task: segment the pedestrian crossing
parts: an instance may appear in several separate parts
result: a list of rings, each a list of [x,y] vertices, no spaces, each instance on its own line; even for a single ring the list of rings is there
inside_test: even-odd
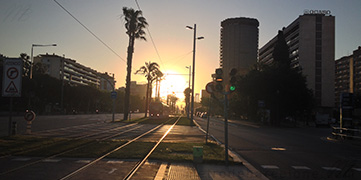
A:
[[[267,170],[280,170],[280,167],[276,165],[261,165],[262,169]],[[342,169],[338,167],[333,167],[326,166],[322,167],[319,167],[322,169],[326,171],[342,171]],[[292,169],[297,170],[314,170],[310,168],[311,167],[305,166],[291,166]],[[352,167],[354,168],[349,168],[347,169],[351,169],[358,172],[361,172],[361,168],[357,167]]]

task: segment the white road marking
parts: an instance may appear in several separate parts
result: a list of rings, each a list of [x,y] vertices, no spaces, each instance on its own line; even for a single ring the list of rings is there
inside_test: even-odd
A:
[[[80,160],[76,161],[76,163],[90,163],[92,161],[88,160]]]
[[[164,176],[165,176],[165,172],[167,167],[167,163],[162,163],[159,168],[157,173],[154,179],[155,180],[163,180]]]
[[[361,168],[351,168],[354,170],[361,172]]]
[[[120,161],[114,160],[116,161],[107,161],[107,163],[115,164],[119,164],[124,163],[124,161]]]
[[[324,169],[330,171],[341,171],[341,169],[336,167],[321,167]]]
[[[291,167],[297,170],[311,170],[309,167],[305,166],[293,166]]]
[[[61,161],[61,159],[45,159],[43,160],[42,161],[42,162],[46,162],[55,163]]]
[[[279,169],[279,167],[274,165],[261,165],[262,168],[267,169]]]
[[[16,159],[12,159],[12,161],[28,161],[32,159],[30,158],[14,158]]]
[[[113,168],[112,170],[107,173],[110,174],[114,173],[117,169],[118,168]]]
[[[279,147],[273,147],[275,148],[271,148],[271,150],[278,151],[285,151],[286,149],[287,148]]]

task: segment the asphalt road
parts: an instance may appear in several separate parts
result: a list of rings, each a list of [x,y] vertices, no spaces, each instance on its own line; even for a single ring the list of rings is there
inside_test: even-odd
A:
[[[97,123],[108,121],[108,122],[112,120],[112,114],[87,114],[85,115],[67,115],[45,116],[36,116],[35,120],[32,123],[31,128],[32,132],[34,132],[55,129],[76,126],[88,124]],[[12,122],[17,122],[17,134],[24,134],[26,131],[27,122],[25,121],[23,116],[16,116],[12,118]],[[8,136],[8,129],[9,117],[0,117],[0,136]],[[144,116],[144,113],[133,113],[130,118],[139,118]],[[115,120],[123,119],[123,114],[115,114]]]
[[[229,126],[229,147],[237,153],[267,177],[271,179],[361,179],[361,143],[353,141],[342,141],[330,139],[331,135],[331,129],[326,127],[324,128],[306,127],[302,128],[286,128],[266,127],[252,126],[230,123]],[[210,122],[210,129],[208,132],[224,144],[224,122],[213,118]],[[206,129],[206,119],[196,117],[196,121],[200,124],[203,129]]]

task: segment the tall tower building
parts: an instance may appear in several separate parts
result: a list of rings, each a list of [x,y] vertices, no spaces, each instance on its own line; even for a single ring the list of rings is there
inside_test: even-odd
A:
[[[329,10],[324,13],[323,11],[311,11],[311,13],[306,13],[300,16],[288,26],[282,29],[289,48],[289,56],[291,60],[291,66],[300,70],[306,76],[308,88],[312,89],[316,101],[317,111],[330,110],[334,107],[334,95],[335,87],[334,83],[335,77],[335,21],[335,17],[329,14]],[[277,36],[272,39],[259,50],[259,61],[269,65],[273,60],[272,54],[273,52],[274,46],[277,40]]]
[[[227,82],[229,73],[232,68],[236,68],[238,70],[238,74],[246,74],[251,66],[252,66],[257,62],[258,48],[258,41],[259,31],[258,29],[259,23],[257,19],[240,17],[238,18],[233,18],[227,19],[221,22],[220,59],[220,66],[223,68],[224,78]]]

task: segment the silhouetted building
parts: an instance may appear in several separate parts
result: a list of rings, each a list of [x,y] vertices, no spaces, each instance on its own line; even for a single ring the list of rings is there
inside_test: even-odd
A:
[[[361,46],[359,46],[358,49],[354,50],[352,55],[346,56],[340,58],[335,61],[335,103],[336,107],[339,107],[340,99],[340,94],[343,92],[355,93],[360,94],[361,92]]]
[[[228,77],[229,73],[232,68],[236,68],[239,74],[245,74],[249,71],[250,67],[254,65],[257,61],[258,49],[258,41],[259,31],[258,29],[259,23],[257,19],[240,17],[238,18],[233,18],[227,19],[221,22],[220,48],[220,67],[222,67],[225,81],[228,81]]]
[[[147,84],[137,84],[137,82],[135,81],[131,81],[130,86],[130,94],[134,96],[138,96],[145,100],[146,96],[146,94]]]
[[[111,81],[115,83],[114,78],[104,73],[104,74],[100,73],[95,70],[80,64],[73,60],[69,58],[62,57],[54,54],[50,55],[51,54],[42,54],[34,57],[34,64],[41,63],[43,69],[44,69],[45,73],[53,77],[61,80],[62,78],[69,83],[73,85],[82,85],[93,86],[104,90],[108,90],[109,90],[108,86],[101,86],[101,81],[106,79]],[[107,87],[106,89],[103,87]]]
[[[103,73],[98,73],[100,78],[100,89],[108,91],[113,91],[113,87],[114,89],[115,91],[115,84],[116,82],[114,78],[114,74],[113,73],[111,77],[107,72]]]
[[[211,97],[210,92],[209,94],[206,90],[202,89],[201,92],[201,99],[204,98],[210,98]]]
[[[283,32],[289,49],[289,56],[291,60],[291,66],[300,70],[306,76],[308,88],[312,89],[315,97],[317,107],[317,111],[328,110],[332,109],[335,104],[334,92],[335,90],[334,85],[335,75],[334,77],[335,67],[335,17],[328,14],[305,14],[300,16],[287,27],[283,28]],[[273,61],[272,53],[278,36],[276,36],[272,39],[259,50],[259,62],[269,64]]]

